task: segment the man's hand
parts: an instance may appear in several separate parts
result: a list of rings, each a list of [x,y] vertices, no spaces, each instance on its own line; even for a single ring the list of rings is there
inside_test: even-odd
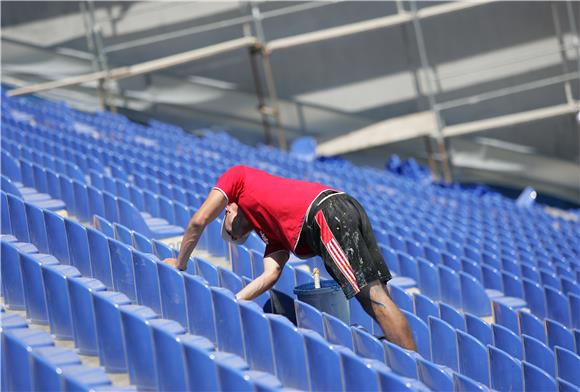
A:
[[[163,260],[163,262],[172,266],[182,271],[186,269],[187,268],[180,268],[180,267],[178,263],[177,259],[173,258],[167,258]]]

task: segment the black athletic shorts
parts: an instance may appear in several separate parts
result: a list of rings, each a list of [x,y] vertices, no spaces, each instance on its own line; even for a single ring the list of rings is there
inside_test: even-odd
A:
[[[375,238],[368,216],[358,201],[345,193],[338,193],[334,191],[326,191],[317,197],[311,206],[300,236],[315,254],[320,255],[328,272],[340,286],[349,300],[355,295],[368,283],[379,279],[384,285],[391,278],[390,271],[385,263]]]

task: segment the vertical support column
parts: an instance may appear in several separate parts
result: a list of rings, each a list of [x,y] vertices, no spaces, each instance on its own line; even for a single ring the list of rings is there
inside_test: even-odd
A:
[[[108,64],[103,47],[102,38],[100,30],[96,23],[94,5],[93,0],[84,1],[79,3],[83,16],[83,20],[86,32],[87,44],[94,56],[92,61],[94,69],[97,71],[104,71],[108,70]],[[109,102],[108,95],[109,97],[108,87],[109,81],[107,77],[106,79],[99,79],[98,82],[97,92],[99,97],[100,105],[102,110],[106,110]],[[115,111],[114,106],[111,110]]]
[[[566,3],[568,20],[571,32],[574,36],[574,42],[576,53],[578,71],[580,74],[580,35],[578,30],[578,26],[576,25],[576,21],[571,0],[567,0]]]
[[[435,138],[437,142],[439,152],[440,160],[442,164],[444,182],[448,183],[452,183],[452,178],[450,166],[450,158],[448,155],[443,132],[444,125],[435,99],[434,90],[429,73],[429,64],[422,29],[418,18],[417,17],[417,7],[416,0],[411,1],[412,19],[416,37],[421,66],[425,75],[427,94],[430,107],[435,116],[437,128]]]
[[[270,122],[267,114],[265,110],[266,105],[260,76],[258,60],[257,57],[260,53],[260,48],[253,46],[248,49],[251,69],[258,103],[257,108],[260,114],[262,124],[264,131],[265,143],[268,145],[272,145],[272,135]],[[250,23],[245,22],[242,27],[244,37],[248,37],[253,35]],[[240,12],[243,16],[247,14],[248,3],[240,2]]]
[[[258,103],[258,110],[261,116],[262,124],[264,129],[265,141],[267,145],[272,145],[272,141],[271,128],[267,112],[266,111],[266,106],[259,74],[257,59],[257,56],[259,56],[260,50],[259,48],[252,46],[249,50],[250,59],[252,72]]]
[[[262,20],[260,11],[257,5],[252,3],[251,7],[254,23],[256,35],[258,39],[261,50],[262,68],[264,74],[270,102],[270,106],[268,113],[273,119],[278,132],[278,140],[279,148],[283,150],[287,150],[287,142],[284,128],[282,126],[280,118],[280,110],[272,67],[270,61],[270,54],[265,45],[265,35],[263,29],[261,20]]]
[[[558,2],[553,2],[549,5],[551,5],[552,15],[556,34],[558,42],[559,50],[563,73],[567,75],[569,71],[566,54],[566,49],[557,6]],[[571,84],[569,79],[564,82],[564,89],[566,100],[568,104],[572,104],[574,100],[572,93]]]

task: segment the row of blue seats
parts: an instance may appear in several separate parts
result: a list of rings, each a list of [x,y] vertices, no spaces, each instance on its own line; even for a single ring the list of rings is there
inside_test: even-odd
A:
[[[68,170],[75,171],[79,171],[76,173],[85,173],[89,170],[95,170],[103,173],[104,168],[97,159],[90,155],[79,153],[78,151],[46,139],[37,137],[34,133],[24,132],[14,126],[4,124],[4,134],[5,140],[12,144],[19,144],[29,147],[28,154],[25,158],[34,161],[42,162],[47,166],[57,164],[62,161],[67,161],[73,166]]]
[[[29,318],[37,323],[49,323],[51,330],[58,338],[79,340],[77,345],[81,352],[94,355],[96,346],[102,365],[109,371],[123,371],[126,366],[123,352],[119,351],[120,335],[114,328],[115,324],[110,312],[119,306],[137,300],[135,289],[127,279],[127,264],[121,265],[124,256],[139,258],[144,265],[139,266],[157,277],[157,271],[150,270],[159,268],[159,280],[184,278],[178,271],[143,254],[137,254],[118,242],[104,237],[109,244],[109,251],[111,258],[111,281],[108,288],[119,290],[128,294],[132,299],[119,292],[102,291],[108,289],[100,280],[82,277],[79,270],[73,266],[60,263],[54,256],[42,253],[22,253],[22,243],[6,241],[6,236],[2,237],[2,253],[3,287],[7,304],[11,307],[21,308],[23,301]],[[63,251],[68,249],[62,239],[66,238],[64,218],[46,210],[42,213],[46,221],[47,238],[50,250],[59,255],[62,261],[68,261]],[[144,296],[148,295],[150,301],[157,300],[161,306],[160,314],[171,315],[179,305],[174,303],[175,296],[162,290],[172,290],[175,282],[171,281],[160,285],[158,293],[148,282],[142,282],[141,301],[147,302]],[[192,304],[190,311],[203,323],[207,323],[207,314],[195,311],[197,307]],[[156,314],[152,309],[141,306],[137,309],[142,313]],[[165,322],[160,325],[175,333],[175,322],[172,326]],[[43,249],[42,243],[35,243],[32,252]],[[224,323],[221,335],[226,337],[228,325]],[[54,222],[60,222],[60,230],[52,230]],[[26,210],[33,212],[37,211],[27,203]],[[210,348],[206,340],[201,340],[206,350]],[[255,377],[262,379],[272,379],[256,373]],[[94,264],[104,264],[104,259]],[[91,304],[91,293],[93,293],[93,304]],[[195,342],[194,336],[188,339]],[[94,318],[91,315],[94,306]],[[136,343],[130,347],[139,347]]]
[[[111,381],[102,369],[83,365],[79,356],[73,350],[55,346],[54,340],[48,333],[30,328],[26,320],[16,314],[6,312],[2,309],[0,324],[0,328],[2,348],[2,390],[11,391],[29,391],[34,390],[57,391],[114,391],[132,390],[130,389],[120,389],[111,387]]]
[[[37,286],[42,286],[43,282],[45,285],[45,290],[47,290],[47,294],[45,295],[47,302],[47,309],[51,310],[46,312],[46,317],[50,320],[56,319],[60,319],[61,321],[66,320],[66,317],[59,317],[58,309],[66,309],[68,306],[52,307],[50,302],[52,301],[48,300],[51,296],[49,294],[52,289],[57,290],[56,287],[60,284],[51,280],[47,277],[50,276],[50,272],[44,272],[57,268],[53,266],[51,269],[52,264],[46,259],[50,259],[50,256],[45,256],[46,258],[40,264],[42,265],[40,267],[36,263],[36,268],[41,268],[44,281],[40,282],[34,282],[34,273],[31,273],[30,268],[34,269],[34,258],[29,254],[20,254],[20,263],[22,268],[22,272],[24,279],[28,284],[26,286],[34,287]],[[99,340],[99,355],[104,358],[103,362],[105,366],[108,370],[117,370],[114,364],[121,360],[112,351],[112,347],[118,347],[118,345],[113,345],[112,342],[108,342],[101,343]],[[165,286],[168,290],[172,290],[176,287],[178,288],[180,284],[176,284],[175,279],[182,279],[183,283],[183,276],[178,272],[170,267],[166,266],[162,264],[158,263],[159,273],[160,287],[164,287],[161,283],[163,280],[163,273],[161,272],[164,268],[167,274],[173,274],[173,278],[167,277],[164,279],[172,279],[172,282],[168,282]],[[42,312],[40,311],[42,308],[41,300],[34,301],[30,300],[28,316],[37,321],[42,321]],[[222,336],[224,348],[228,343],[226,342],[231,341],[232,346],[229,351],[237,350],[238,354],[241,354],[240,349],[240,341],[239,337],[243,335],[240,333],[237,340],[231,337],[231,328],[227,331],[223,331]],[[73,272],[72,270],[77,270],[73,267],[60,265],[58,266],[65,267],[63,268],[59,268],[61,272],[66,274],[66,277],[69,282],[69,291],[76,280],[83,279],[78,276],[78,270]],[[98,309],[99,307],[97,298],[101,295],[98,293],[95,294],[94,304],[96,315],[95,320],[103,319],[107,319],[107,314],[104,310],[100,312]],[[195,309],[199,310],[192,316],[199,318],[207,321],[206,312],[199,312],[200,306],[194,306],[192,305],[186,308],[189,309]],[[218,318],[222,316],[226,317],[227,316],[225,312],[221,312],[216,309],[215,311],[216,317],[216,326],[215,324],[216,331],[219,331],[220,325]],[[105,329],[105,325],[108,325],[109,327],[106,338],[100,337],[102,339],[109,340],[114,333],[110,330],[111,324],[110,322],[101,327]],[[113,298],[117,299],[121,299],[128,298],[112,292],[111,291],[110,295],[106,295],[109,299]],[[54,291],[52,297],[56,297],[60,298],[64,301],[67,296],[64,292],[58,293],[59,295]],[[163,301],[163,298],[176,298],[175,293],[162,293],[165,295],[161,295],[161,301]],[[73,297],[80,300],[84,297],[77,294],[73,296],[71,292],[70,299],[72,308]],[[57,327],[53,331],[57,336],[64,337]],[[3,248],[8,249],[12,246],[7,242],[3,241]],[[202,295],[197,295],[188,298],[193,298],[198,302]],[[223,325],[223,327],[232,325],[233,320],[230,320]],[[205,334],[211,334],[213,329],[214,328],[210,328],[204,331]],[[171,303],[171,305],[166,305],[175,308],[175,304],[168,300],[167,299],[166,303]],[[47,217],[50,216],[57,216],[47,211],[45,213]],[[320,380],[324,380],[324,377],[329,378],[329,374],[320,376]],[[94,291],[100,291],[96,287],[92,287],[91,290]],[[27,303],[29,298],[32,299],[32,295],[28,297],[25,295],[23,296],[27,299]],[[231,292],[227,291],[228,295],[233,300]],[[178,318],[178,314],[172,314],[173,318]],[[53,325],[57,325],[60,323],[54,322],[49,322]],[[28,289],[25,291],[23,287],[23,293],[26,293]],[[202,325],[201,319],[198,326]],[[86,303],[85,306],[79,308],[87,308]],[[105,352],[101,354],[101,348]],[[65,288],[62,288],[60,290],[66,290],[66,285]],[[94,283],[95,281],[94,279],[90,280]],[[97,330],[101,329],[97,325]],[[342,380],[339,376],[338,381]],[[221,340],[218,336],[218,342]],[[84,347],[82,344],[78,347]],[[18,252],[16,247],[13,248]],[[8,276],[14,275],[9,273]],[[216,297],[212,298],[217,301]],[[289,322],[282,318],[287,323]],[[141,358],[141,355],[136,357]],[[4,261],[7,263],[8,259]],[[61,288],[62,287],[62,283],[60,283]],[[319,371],[316,373],[320,375]],[[318,381],[321,382],[327,382],[325,381]],[[38,255],[37,258],[41,258]],[[68,268],[66,269],[66,273],[64,268]],[[127,291],[126,287],[124,291]],[[38,302],[35,305],[34,302]],[[121,305],[118,302],[117,305]],[[73,321],[75,318],[73,315]],[[99,335],[97,332],[97,338]],[[190,323],[185,324],[189,325]],[[63,305],[62,303],[59,305]],[[162,309],[164,308],[162,305]],[[86,323],[86,319],[84,322]],[[102,289],[102,283],[101,286]]]

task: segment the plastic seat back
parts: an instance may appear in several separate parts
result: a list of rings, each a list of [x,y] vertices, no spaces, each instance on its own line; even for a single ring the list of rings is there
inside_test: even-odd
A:
[[[102,233],[92,228],[86,228],[87,235],[89,246],[89,252],[91,256],[91,270],[93,274],[93,277],[103,282],[108,289],[113,289],[113,283],[111,261],[108,238]]]
[[[183,274],[175,268],[165,263],[157,263],[159,282],[159,286],[161,302],[161,308],[163,317],[169,319],[177,321],[186,328],[188,328],[187,307]]]
[[[331,343],[338,345],[344,346],[352,350],[353,348],[352,335],[350,327],[341,320],[329,314],[323,312],[322,315],[324,331],[324,335],[327,340]]]
[[[342,378],[339,354],[317,333],[311,330],[302,330],[304,338],[310,377],[311,389],[318,391],[336,391],[343,390]]]
[[[91,256],[89,250],[89,245],[87,232],[84,226],[69,219],[65,219],[64,221],[69,251],[70,263],[76,267],[80,271],[83,276],[92,277],[93,275],[91,264]]]
[[[252,369],[274,374],[275,373],[274,362],[272,347],[272,339],[268,320],[262,310],[256,303],[249,301],[239,301],[240,310],[247,358],[248,363]]]
[[[113,280],[113,289],[127,295],[131,301],[136,301],[135,277],[133,261],[131,250],[129,247],[119,241],[113,239],[109,239],[109,248],[111,259],[111,268]]]
[[[505,352],[493,346],[488,346],[489,351],[491,379],[491,387],[499,391],[522,391],[524,384],[521,364],[519,360],[515,359]]]
[[[283,316],[268,314],[273,343],[272,347],[274,355],[276,374],[278,378],[285,387],[294,388],[305,390],[310,390],[306,355],[304,341],[303,337],[289,320]]]
[[[434,317],[429,317],[430,341],[432,355],[432,359],[435,363],[446,366],[456,371],[458,370],[456,333],[453,327],[441,319]]]
[[[477,339],[462,331],[456,331],[458,352],[459,368],[459,372],[464,375],[471,378],[476,381],[489,386],[489,362],[487,349]]]
[[[189,329],[190,333],[203,336],[213,342],[216,342],[216,332],[213,302],[211,291],[207,281],[200,277],[191,275],[186,273],[184,276],[185,288],[188,306],[187,308],[189,324]]]

